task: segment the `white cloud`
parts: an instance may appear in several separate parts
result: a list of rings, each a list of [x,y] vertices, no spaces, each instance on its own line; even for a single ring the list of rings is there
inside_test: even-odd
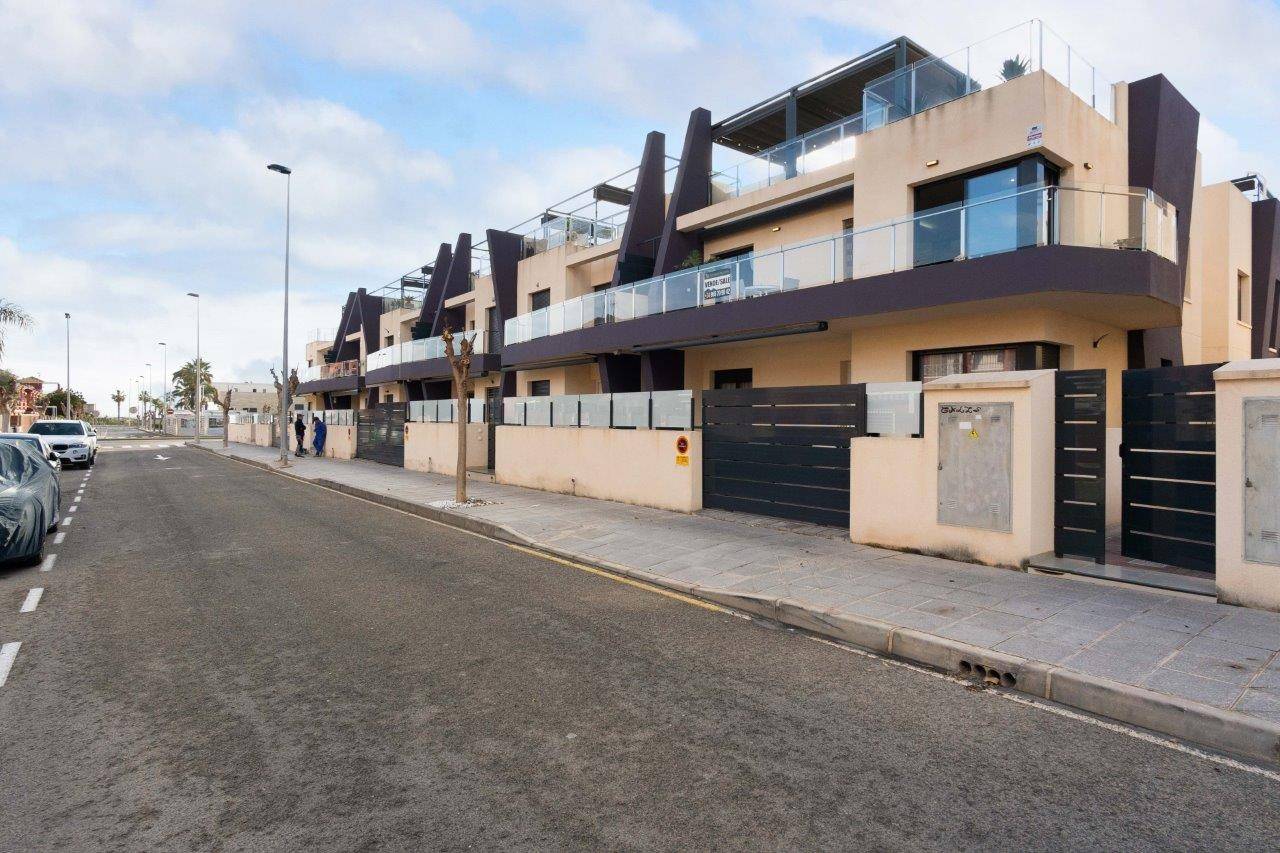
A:
[[[243,59],[232,23],[232,8],[212,3],[139,3],[126,0],[59,0],[45,3],[28,0],[0,0],[0,93],[31,95],[56,89],[122,95],[164,93],[179,85],[227,77]]]

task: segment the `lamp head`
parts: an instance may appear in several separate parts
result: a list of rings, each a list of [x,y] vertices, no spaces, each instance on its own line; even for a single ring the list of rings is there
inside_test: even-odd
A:
[[[267,168],[272,171],[286,175],[290,175],[292,170],[288,167],[280,164],[269,164]]]

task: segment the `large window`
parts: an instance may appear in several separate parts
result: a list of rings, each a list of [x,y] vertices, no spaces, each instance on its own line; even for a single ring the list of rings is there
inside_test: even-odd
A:
[[[1059,349],[1057,345],[1044,343],[1020,343],[1004,345],[915,352],[913,356],[913,380],[926,382],[953,374],[959,374],[1040,369],[1056,369],[1059,365]]]
[[[964,175],[955,176],[918,187],[915,192],[914,265],[920,266],[1011,251],[1018,248],[1037,245],[1045,241],[1050,226],[1044,193],[1031,191],[1036,188],[1057,185],[1058,170],[1037,154],[1015,162]]]
[[[543,289],[530,293],[530,311],[536,311],[548,307],[550,303],[550,289]]]
[[[712,383],[714,389],[747,389],[752,388],[752,368],[736,369],[718,370],[713,372]]]
[[[529,382],[529,396],[536,397],[550,396],[551,392],[550,384],[550,380],[544,379],[542,380],[534,380]]]

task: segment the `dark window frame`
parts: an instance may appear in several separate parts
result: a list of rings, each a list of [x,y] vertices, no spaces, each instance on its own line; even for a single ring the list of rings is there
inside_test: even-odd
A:
[[[540,379],[538,380],[530,380],[528,384],[528,396],[533,397],[544,397],[551,396],[551,392],[550,388],[551,382],[549,379]]]
[[[753,387],[753,368],[732,368],[732,369],[713,370],[711,386],[713,390],[738,389],[748,389]]]
[[[968,356],[980,353],[1009,350],[1014,350],[1014,370],[1057,369],[1061,362],[1061,345],[1043,341],[1030,342],[1012,342],[940,348],[925,350],[915,350],[910,353],[912,381],[922,381],[921,361],[923,357],[934,355],[948,355],[961,354]]]

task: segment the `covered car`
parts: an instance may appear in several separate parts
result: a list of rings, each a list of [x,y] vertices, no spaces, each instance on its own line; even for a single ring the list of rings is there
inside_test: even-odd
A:
[[[60,486],[56,472],[31,444],[0,442],[0,562],[37,563],[42,559],[46,534],[59,522]]]

